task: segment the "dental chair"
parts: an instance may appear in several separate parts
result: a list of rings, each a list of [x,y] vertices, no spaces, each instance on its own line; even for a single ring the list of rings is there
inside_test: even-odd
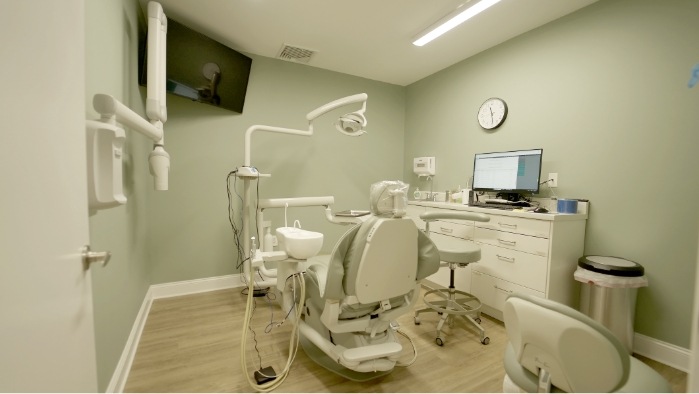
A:
[[[332,252],[328,261],[309,260],[310,264],[305,274],[306,288],[306,301],[303,319],[300,325],[300,342],[306,354],[318,364],[346,378],[356,381],[367,381],[390,373],[395,366],[403,350],[396,336],[397,327],[396,318],[411,311],[420,293],[420,280],[436,272],[439,267],[439,254],[433,243],[405,214],[407,183],[384,181],[372,185],[370,191],[370,215],[360,224],[355,225],[342,236]]]
[[[625,346],[607,329],[599,323],[578,311],[550,300],[522,294],[512,294],[506,300],[504,310],[504,321],[509,341],[506,347],[504,362],[506,374],[503,384],[503,392],[673,392],[667,381],[653,369],[629,355]]]
[[[415,311],[414,322],[417,326],[421,323],[419,315],[426,312],[437,312],[441,317],[437,326],[437,335],[435,341],[437,345],[443,346],[445,342],[445,336],[442,330],[444,323],[451,327],[453,323],[454,316],[461,316],[477,330],[480,336],[480,342],[486,346],[491,340],[485,335],[485,331],[481,325],[480,312],[482,304],[478,298],[471,294],[455,289],[455,270],[460,267],[465,267],[469,264],[477,262],[481,259],[481,249],[477,243],[459,240],[449,242],[445,239],[436,241],[443,267],[450,268],[450,280],[448,289],[433,289],[425,293],[423,300],[426,307]],[[488,215],[466,212],[425,212],[419,216],[425,223],[425,233],[429,235],[430,223],[440,219],[464,220],[484,222],[491,220]]]

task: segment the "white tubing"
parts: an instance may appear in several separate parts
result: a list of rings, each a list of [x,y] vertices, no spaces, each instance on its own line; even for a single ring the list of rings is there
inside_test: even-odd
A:
[[[299,344],[299,324],[303,311],[303,306],[305,298],[305,281],[302,274],[297,275],[300,283],[300,302],[296,309],[294,316],[295,322],[290,337],[289,346],[289,354],[286,365],[273,381],[259,385],[252,379],[246,368],[247,363],[246,352],[246,340],[249,329],[249,324],[252,317],[252,307],[254,288],[252,271],[251,269],[248,284],[248,293],[245,316],[243,322],[243,326],[241,342],[241,366],[248,382],[253,389],[263,392],[268,392],[276,389],[281,385],[288,375],[292,363],[295,358]]]

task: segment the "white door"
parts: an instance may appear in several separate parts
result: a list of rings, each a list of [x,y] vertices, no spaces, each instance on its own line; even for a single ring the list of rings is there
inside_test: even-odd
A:
[[[0,0],[0,309],[0,392],[58,392],[97,391],[96,364],[90,274],[82,266],[80,248],[89,243],[85,156],[85,0],[38,1]]]

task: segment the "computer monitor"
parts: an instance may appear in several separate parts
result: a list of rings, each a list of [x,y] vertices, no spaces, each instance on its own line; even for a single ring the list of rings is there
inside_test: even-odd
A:
[[[502,195],[502,198],[512,201],[518,201],[521,194],[530,193],[535,193],[539,192],[540,177],[543,149],[524,150],[503,152],[481,153],[476,154],[474,160],[473,183],[472,190],[479,191],[496,192]]]

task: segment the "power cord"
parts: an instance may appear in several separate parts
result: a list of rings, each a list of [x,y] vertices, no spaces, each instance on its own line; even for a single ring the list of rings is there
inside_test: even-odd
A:
[[[539,185],[543,185],[546,184],[546,185],[549,189],[551,196],[555,199],[557,199],[557,196],[553,189],[550,185],[550,182],[554,181],[554,179],[549,179],[547,180],[542,182],[541,181]]]
[[[236,267],[239,271],[245,261],[244,250],[241,243],[241,238],[242,216],[241,219],[241,224],[237,226],[235,219],[235,212],[233,200],[233,193],[237,196],[242,207],[242,197],[237,192],[236,185],[237,179],[236,175],[238,171],[237,169],[228,173],[226,183],[227,181],[228,211],[228,216],[231,227],[233,231],[235,245],[236,245],[238,261]],[[231,191],[231,184],[230,180],[232,176],[234,178],[232,192]]]

